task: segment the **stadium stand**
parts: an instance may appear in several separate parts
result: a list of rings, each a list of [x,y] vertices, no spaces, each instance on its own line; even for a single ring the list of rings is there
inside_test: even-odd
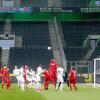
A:
[[[100,22],[98,21],[86,21],[82,22],[78,21],[80,22],[76,21],[78,22],[74,21],[73,22],[69,21],[70,22],[66,21],[68,22],[61,22],[62,30],[63,31],[66,44],[66,46],[83,46],[83,43],[87,36],[91,34],[100,34]]]
[[[92,0],[61,0],[62,4],[62,7],[89,7],[90,1]]]
[[[19,46],[19,48],[15,47],[16,48],[11,48],[10,51],[10,56],[8,57],[10,57],[9,61],[9,65],[11,66],[18,65],[23,65],[27,64],[29,66],[35,67],[32,69],[34,69],[40,64],[42,64],[44,68],[47,68],[48,67],[48,63],[49,63],[51,58],[53,57],[51,49],[50,52],[47,48],[37,47],[24,47],[20,48]]]
[[[97,47],[92,55],[89,60],[94,60],[92,59],[96,58],[100,57],[100,47]]]
[[[78,61],[82,60],[82,59],[85,55],[89,49],[90,48],[83,48],[83,43],[87,37],[88,35],[93,34],[100,34],[100,27],[99,29],[100,25],[100,24],[99,20],[98,22],[94,21],[90,21],[80,22],[81,21],[77,22],[73,21],[75,22],[68,21],[70,22],[61,22],[62,30],[63,32],[66,45],[64,48],[65,55],[67,60],[70,61]],[[97,54],[97,51],[96,52]]]
[[[1,60],[2,48],[0,46],[0,66],[1,64]]]
[[[51,45],[49,35],[48,22],[44,21],[35,22],[34,20],[34,22],[30,22],[26,21],[27,22],[12,22],[12,32],[15,33],[16,36],[22,36],[23,38],[23,46],[47,46],[47,47]]]
[[[0,35],[4,33],[4,22],[2,20],[0,23]],[[0,46],[0,66],[1,64],[1,60],[2,48]]]
[[[2,20],[0,23],[0,34],[3,34],[4,30],[4,22]]]
[[[49,63],[51,58],[53,58],[52,50],[47,50],[48,46],[51,46],[49,32],[48,26],[48,22],[44,21],[37,21],[39,22],[33,21],[35,22],[12,22],[12,32],[14,32],[15,36],[21,36],[23,39],[23,46],[21,47],[15,47],[10,49],[9,61],[9,65],[11,66],[18,65],[23,65],[27,64],[29,66],[33,66],[35,68],[40,64],[41,64],[46,68],[48,67],[48,63]]]
[[[48,5],[48,0],[20,0],[20,6],[27,6],[40,7],[47,7]]]
[[[65,47],[64,49],[67,62],[68,61],[78,61],[82,60],[85,54],[87,53],[88,49],[89,48],[77,47]]]

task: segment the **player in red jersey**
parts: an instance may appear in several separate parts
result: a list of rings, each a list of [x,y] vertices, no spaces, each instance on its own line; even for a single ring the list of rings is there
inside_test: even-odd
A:
[[[50,75],[50,79],[56,88],[57,75],[57,69],[58,65],[54,59],[52,59],[49,65]]]
[[[2,89],[4,87],[4,83],[8,83],[7,82],[9,75],[9,73],[6,65],[3,65],[5,66],[1,69],[2,81]]]
[[[70,87],[71,92],[72,90],[72,84],[75,89],[76,91],[77,89],[76,84],[77,78],[76,73],[73,67],[72,67],[70,71],[69,77]]]
[[[11,81],[12,80],[8,79],[6,84],[6,88],[9,89],[10,89]]]
[[[24,78],[25,83],[26,81],[27,70],[28,66],[26,65],[25,64],[23,68]]]
[[[48,90],[49,80],[50,82],[50,76],[49,72],[45,69],[43,70],[44,82],[44,86],[45,90]]]

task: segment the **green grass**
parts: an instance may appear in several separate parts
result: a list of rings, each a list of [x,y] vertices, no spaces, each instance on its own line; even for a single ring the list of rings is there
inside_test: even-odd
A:
[[[44,90],[43,90],[39,93],[36,92],[32,89],[28,89],[23,92],[14,84],[13,83],[10,90],[6,90],[6,88],[2,89],[0,87],[0,99],[3,100],[100,100],[100,88],[96,88],[84,86],[78,86],[78,90],[77,91],[73,91],[71,92],[65,85],[64,90],[65,91],[59,92],[61,91],[55,91],[55,90],[51,85],[48,91]]]

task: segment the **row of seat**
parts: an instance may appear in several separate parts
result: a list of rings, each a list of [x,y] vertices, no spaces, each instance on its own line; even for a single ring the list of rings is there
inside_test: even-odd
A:
[[[92,0],[61,0],[62,4],[62,6],[67,7],[89,7],[90,1]]]
[[[79,61],[83,60],[84,55],[85,56],[89,49],[88,48],[78,47],[65,47],[64,50],[67,62],[68,61]]]
[[[27,6],[40,7],[47,7],[48,5],[48,0],[20,0],[20,6]]]
[[[97,21],[83,21],[85,22],[78,21],[74,22],[68,21],[70,22],[66,21],[68,22],[61,22],[61,25],[65,40],[66,44],[66,46],[83,46],[83,42],[84,42],[88,35],[93,34],[91,35],[95,34],[93,35],[97,34],[100,34],[100,21],[96,22]]]
[[[24,22],[12,22],[12,30],[11,30],[15,35],[16,36],[20,36],[22,37],[22,41],[23,43],[22,47],[17,47],[19,48],[15,47],[10,49],[9,64],[9,66],[20,65],[22,65],[27,64],[27,65],[32,67],[33,66],[35,70],[36,68],[39,64],[42,64],[44,68],[47,68],[48,66],[48,64],[53,57],[53,55],[52,50],[48,50],[48,46],[51,46],[50,36],[49,31],[48,22],[46,21],[26,21]]]
[[[0,46],[0,66],[1,64],[1,60],[2,48]]]
[[[94,60],[92,59],[96,58],[100,57],[100,46],[98,46],[95,50],[93,54],[92,55],[89,60]]]
[[[0,21],[0,34],[3,34],[4,30],[4,25],[6,24],[2,21]]]
[[[100,35],[100,21],[64,21],[66,22],[61,22],[61,27],[64,35],[65,45],[66,43],[64,50],[66,58],[68,61],[77,61],[83,60],[85,59],[81,59],[84,58],[87,53],[89,49],[89,47],[87,48],[83,48],[83,44],[86,39],[88,36],[89,35]],[[98,55],[100,55],[99,51],[100,49],[98,51],[98,49],[94,51],[96,52],[92,54],[94,55],[88,60],[91,60],[97,56]],[[97,45],[100,46],[100,43]]]
[[[51,58],[52,60],[53,56],[52,50],[48,50],[47,48],[39,47],[13,47],[15,48],[10,48],[9,64],[10,66],[19,65],[23,65],[27,64],[29,66],[34,66],[34,70],[39,64],[42,64],[44,68],[47,68],[50,61]]]
[[[12,22],[12,33],[13,31],[15,35],[18,36],[22,36],[23,40],[23,46],[32,46],[37,45],[42,46],[42,45],[46,46],[50,46],[51,45],[50,42],[49,30],[48,26],[48,22],[42,21],[44,22],[41,21],[37,22],[33,21],[35,22],[30,22],[26,21],[28,22]]]

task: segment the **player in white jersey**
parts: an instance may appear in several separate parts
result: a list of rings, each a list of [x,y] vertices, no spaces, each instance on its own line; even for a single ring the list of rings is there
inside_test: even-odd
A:
[[[17,66],[16,64],[14,71],[13,69],[13,73],[16,77],[18,85],[19,88],[20,86],[20,80],[19,82],[20,75],[20,71]]]
[[[25,89],[25,85],[24,74],[24,70],[22,66],[20,69],[20,74],[19,79],[21,86],[21,90],[24,91]]]
[[[38,81],[36,79],[36,75],[35,71],[31,72],[33,73],[32,76],[32,86],[37,92],[37,83]]]
[[[64,68],[62,67],[58,67],[57,70],[57,79],[56,90],[60,89],[58,90],[62,91],[64,81],[63,77],[64,73]]]
[[[26,80],[29,81],[30,81],[29,75],[30,71],[30,69],[31,68],[27,67],[26,72]]]
[[[37,83],[36,87],[38,93],[41,89],[41,81],[42,69],[42,65],[39,65],[39,66],[36,71],[36,82],[37,80],[36,85]]]
[[[27,81],[30,83],[26,86],[30,88],[34,86],[32,86],[34,81],[34,76],[35,72],[31,69],[29,69],[29,72],[27,74]]]

